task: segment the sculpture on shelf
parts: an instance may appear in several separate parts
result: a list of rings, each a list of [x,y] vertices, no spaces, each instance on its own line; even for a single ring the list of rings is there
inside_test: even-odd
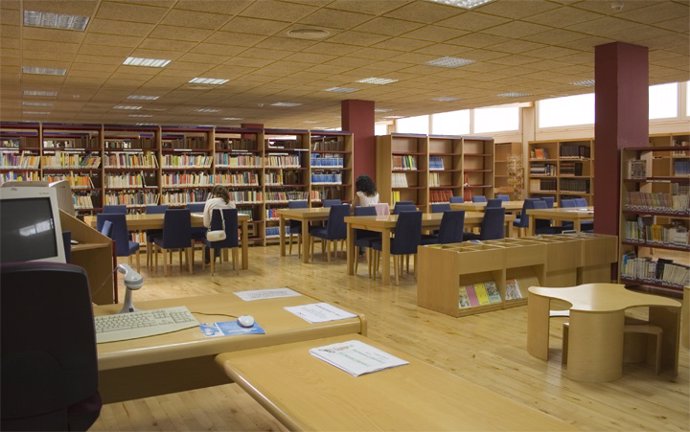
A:
[[[508,184],[512,187],[512,191],[510,193],[511,199],[516,200],[522,199],[524,186],[524,168],[522,164],[522,157],[515,155],[508,155]]]

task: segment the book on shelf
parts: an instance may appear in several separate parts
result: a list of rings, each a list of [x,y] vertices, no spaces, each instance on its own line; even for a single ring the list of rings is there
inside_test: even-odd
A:
[[[518,279],[510,279],[506,281],[506,289],[505,298],[508,302],[508,300],[515,300],[523,298],[519,285]]]
[[[549,159],[549,154],[548,149],[540,147],[537,147],[533,148],[530,155],[532,159]]]
[[[392,183],[392,187],[408,187],[407,177],[405,173],[392,173],[392,177],[391,179]]]
[[[429,170],[434,170],[441,171],[445,169],[444,166],[444,162],[442,157],[440,156],[430,156],[429,159]]]

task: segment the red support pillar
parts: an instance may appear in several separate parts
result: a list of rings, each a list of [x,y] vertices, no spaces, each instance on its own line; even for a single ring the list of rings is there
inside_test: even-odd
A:
[[[649,102],[648,93],[649,80],[648,65],[648,48],[619,42],[595,46],[595,120],[594,185],[595,231],[603,234],[618,235],[620,207],[620,149],[626,147],[647,146],[649,133],[648,106]]]
[[[361,100],[343,100],[341,103],[341,126],[344,131],[352,132],[354,136],[354,146],[353,181],[360,175],[364,174],[369,176],[376,182],[376,151],[374,102]]]

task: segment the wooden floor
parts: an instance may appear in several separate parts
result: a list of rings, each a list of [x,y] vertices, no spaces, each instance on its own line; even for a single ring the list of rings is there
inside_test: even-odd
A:
[[[135,294],[135,301],[186,296],[260,288],[289,287],[331,303],[338,304],[367,315],[369,327],[368,336],[529,406],[563,419],[583,431],[619,430],[623,431],[690,431],[690,382],[688,349],[681,348],[680,373],[676,378],[666,375],[655,376],[652,369],[638,365],[626,365],[623,378],[611,383],[593,384],[573,382],[562,375],[560,346],[560,320],[551,320],[551,358],[548,363],[532,357],[526,353],[527,306],[459,318],[454,318],[418,307],[416,303],[416,284],[412,275],[405,275],[399,286],[382,286],[366,277],[366,263],[360,263],[359,276],[347,276],[343,256],[327,264],[318,254],[314,264],[302,264],[296,255],[280,258],[277,246],[250,248],[250,270],[233,272],[229,263],[224,263],[213,277],[197,263],[194,276],[174,267],[171,278],[143,271],[145,286]],[[234,383],[211,388],[106,405],[92,431],[135,430],[284,430],[279,424]],[[486,416],[501,415],[501,406],[486,406]]]

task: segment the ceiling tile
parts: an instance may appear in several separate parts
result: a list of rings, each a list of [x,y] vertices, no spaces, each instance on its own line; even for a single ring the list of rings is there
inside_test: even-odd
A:
[[[511,0],[509,1],[494,1],[484,5],[481,8],[480,12],[514,19],[519,19],[548,11],[560,7],[557,4],[545,1],[523,0]]]
[[[447,44],[455,44],[468,47],[477,48],[483,48],[500,43],[504,43],[510,41],[510,39],[505,37],[481,33],[471,33],[464,36],[446,41]]]
[[[99,33],[119,35],[123,34],[131,36],[145,36],[153,30],[155,26],[151,24],[146,24],[135,22],[111,20],[107,19],[96,18],[89,23],[88,27],[89,33]]]
[[[222,15],[215,13],[194,12],[181,10],[172,10],[162,19],[161,24],[166,25],[182,27],[181,32],[184,32],[186,27],[197,29],[218,29],[230,19],[230,17],[226,15]]]
[[[546,31],[551,28],[542,25],[518,21],[514,21],[508,23],[499,25],[494,27],[483,30],[483,33],[513,38],[520,38],[529,35]]]
[[[213,32],[212,30],[204,29],[185,28],[185,31],[180,31],[176,26],[158,25],[150,33],[149,37],[163,39],[189,41],[198,42],[202,41],[211,35]]]
[[[67,54],[73,54],[77,52],[79,48],[78,44],[67,43],[46,41],[30,40],[24,40],[22,46],[23,49],[27,51],[42,52],[57,52]]]
[[[169,9],[166,7],[152,7],[139,4],[126,4],[109,1],[103,1],[100,5],[96,17],[106,19],[146,23],[158,23]]]
[[[417,22],[431,24],[463,13],[462,9],[457,8],[436,3],[416,1],[384,14],[387,16]],[[449,27],[456,27],[453,25],[446,25]]]
[[[317,6],[303,5],[276,0],[263,0],[259,2],[253,2],[239,14],[243,16],[287,22],[295,22],[317,10]]]
[[[84,33],[80,32],[51,29],[38,28],[34,27],[22,27],[22,36],[24,40],[59,42],[78,44],[84,39]]]
[[[379,15],[400,8],[411,1],[370,0],[336,0],[328,5],[328,8],[356,12],[366,13],[374,15]]]
[[[337,57],[333,55],[316,54],[312,53],[298,52],[286,57],[285,56],[285,60],[305,63],[318,64],[327,62]]]
[[[254,0],[234,0],[230,1],[208,0],[178,0],[175,5],[175,9],[179,9],[215,13],[227,15],[235,15],[251,4]]]
[[[84,39],[84,43],[89,44],[123,47],[128,47],[132,48],[137,46],[141,42],[142,38],[138,36],[117,35],[109,34],[102,34],[88,33]]]
[[[333,36],[328,39],[329,42],[336,43],[340,43],[352,45],[365,46],[370,46],[378,42],[380,42],[388,38],[387,36],[351,31],[347,31]]]
[[[291,52],[270,49],[250,48],[242,52],[242,57],[273,60],[273,61],[277,60],[282,59],[292,54]]]
[[[320,42],[303,50],[305,52],[322,54],[338,56],[345,56],[361,49],[360,47],[336,43],[328,42]]]
[[[537,43],[519,40],[513,40],[497,44],[491,46],[491,50],[502,52],[515,54],[538,49],[546,47],[544,46],[546,45]]]
[[[581,39],[585,36],[580,33],[558,29],[551,29],[543,32],[522,36],[521,39],[540,43],[556,45],[565,42]]]
[[[82,44],[78,51],[80,55],[101,55],[105,52],[110,56],[116,56],[120,58],[119,62],[121,63],[128,56],[131,51],[131,48],[125,47],[118,47],[106,46],[94,44]]]
[[[205,43],[201,43],[196,46],[189,51],[193,53],[206,54],[220,56],[228,56],[228,57],[236,55],[246,50],[245,47],[234,46],[221,44]]]
[[[269,36],[281,32],[289,26],[289,24],[284,22],[278,21],[265,20],[247,17],[235,17],[221,28],[221,30],[243,33],[263,35]]]
[[[298,23],[304,25],[312,25],[317,26],[326,25],[333,28],[340,29],[351,29],[356,26],[364,23],[374,18],[370,15],[342,11],[338,11],[330,9],[320,9],[306,17],[300,19]]]
[[[74,15],[91,16],[97,6],[97,2],[92,0],[87,1],[81,0],[62,0],[59,2],[48,0],[24,0],[22,6],[24,10],[31,10],[49,12],[55,12]]]
[[[610,37],[621,33],[622,32],[631,31],[636,26],[633,22],[611,17],[603,17],[594,20],[572,25],[565,27],[569,30],[576,31],[596,36],[605,37]]]
[[[529,17],[529,21],[535,23],[556,28],[562,28],[571,25],[598,19],[602,15],[573,7],[563,6],[555,9]]]
[[[411,50],[416,50],[432,44],[431,42],[414,39],[400,38],[391,38],[373,45],[374,47],[386,49],[397,50],[405,52]]]
[[[155,51],[166,51],[185,52],[192,48],[192,47],[196,46],[196,42],[182,41],[180,40],[176,41],[172,41],[165,39],[158,39],[149,37],[144,40],[138,45],[137,49],[143,49]]]
[[[210,36],[205,42],[210,43],[216,43],[250,47],[264,39],[266,36],[245,34],[244,33],[230,32],[218,31]]]
[[[404,37],[425,40],[435,42],[443,42],[469,33],[466,31],[436,26],[428,25],[406,33]]]
[[[450,18],[439,21],[435,25],[448,27],[461,30],[470,31],[477,31],[497,26],[511,22],[509,19],[480,13],[478,12],[466,12],[462,14],[454,16]]]

